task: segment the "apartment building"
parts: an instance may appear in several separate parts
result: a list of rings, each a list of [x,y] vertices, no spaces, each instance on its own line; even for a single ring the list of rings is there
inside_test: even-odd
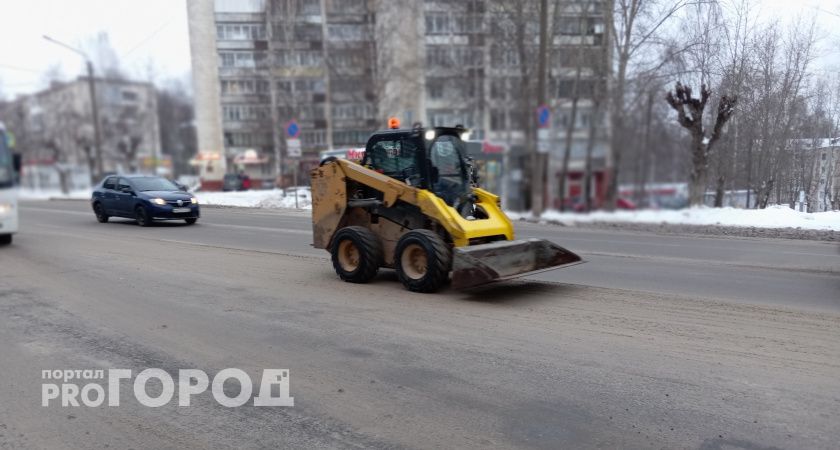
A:
[[[384,127],[388,117],[398,117],[406,125],[419,122],[429,125],[466,125],[471,131],[483,176],[493,190],[506,190],[511,207],[523,207],[528,178],[528,136],[537,121],[531,105],[523,103],[524,89],[534,89],[537,77],[521,68],[521,59],[533,67],[538,46],[536,2],[524,2],[516,12],[508,9],[520,3],[496,0],[215,0],[212,27],[218,60],[218,87],[224,152],[231,170],[245,169],[254,178],[272,178],[282,165],[287,183],[292,164],[300,164],[299,173],[317,162],[319,150],[362,147],[373,130]],[[555,199],[567,131],[573,134],[566,196],[580,196],[583,166],[590,135],[595,136],[592,153],[598,193],[603,179],[608,138],[603,113],[595,114],[592,99],[598,83],[603,83],[607,55],[603,38],[603,2],[583,1],[557,3],[561,8],[552,14],[549,64],[548,101],[552,120],[540,134],[547,157],[549,206]],[[288,158],[283,130],[290,120],[298,122],[303,153],[301,158]],[[236,157],[252,149],[260,156],[249,167],[234,163]],[[574,124],[570,126],[573,98],[577,98]],[[524,34],[516,34],[516,27],[523,22]],[[523,46],[516,43],[516,35],[524,39]],[[594,133],[590,133],[591,123],[598,124]]]

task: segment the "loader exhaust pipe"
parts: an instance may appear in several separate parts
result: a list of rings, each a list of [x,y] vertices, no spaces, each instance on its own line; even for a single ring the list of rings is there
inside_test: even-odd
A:
[[[524,240],[503,241],[480,245],[455,248],[453,254],[452,287],[456,289],[465,289],[488,283],[566,267],[584,262],[579,255],[546,240],[533,238]]]

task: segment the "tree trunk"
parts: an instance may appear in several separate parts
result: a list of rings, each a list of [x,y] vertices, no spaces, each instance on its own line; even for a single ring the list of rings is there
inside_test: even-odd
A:
[[[692,167],[690,175],[689,190],[689,206],[698,206],[703,204],[704,200],[706,184],[706,156],[705,147],[702,134],[692,134]]]
[[[714,202],[714,207],[719,208],[723,206],[723,202],[725,194],[725,184],[726,178],[724,174],[719,174],[716,181],[715,197]]]

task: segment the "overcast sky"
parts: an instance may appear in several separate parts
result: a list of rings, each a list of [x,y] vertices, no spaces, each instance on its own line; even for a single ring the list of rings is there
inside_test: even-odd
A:
[[[132,77],[148,79],[148,67],[151,61],[155,68],[157,81],[172,77],[184,79],[190,68],[190,60],[185,0],[0,0],[0,44],[0,92],[7,97],[39,90],[45,86],[43,73],[57,63],[66,77],[73,78],[83,71],[82,59],[73,53],[43,39],[42,35],[47,34],[72,46],[81,47],[88,43],[101,31],[107,32],[119,58]],[[763,18],[768,19],[775,16],[783,21],[798,14],[812,15],[816,13],[825,37],[821,44],[822,58],[817,62],[820,70],[837,70],[840,66],[840,0],[758,0],[757,5]]]

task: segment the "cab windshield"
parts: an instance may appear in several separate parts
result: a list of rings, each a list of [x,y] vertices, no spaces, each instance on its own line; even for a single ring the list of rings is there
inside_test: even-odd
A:
[[[430,163],[437,169],[437,181],[432,185],[433,192],[451,206],[456,206],[465,194],[469,193],[469,183],[466,169],[462,156],[465,151],[463,140],[453,135],[441,135],[434,140],[429,148]]]
[[[6,144],[6,137],[5,133],[0,132],[0,188],[6,188],[11,187],[14,183],[14,172],[12,155]]]

